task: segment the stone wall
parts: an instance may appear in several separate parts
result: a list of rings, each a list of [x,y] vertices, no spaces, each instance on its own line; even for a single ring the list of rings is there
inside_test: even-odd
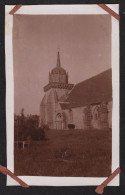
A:
[[[70,123],[74,124],[76,129],[82,129],[86,130],[93,129],[104,129],[111,128],[112,126],[112,103],[111,101],[109,102],[104,102],[100,104],[90,105],[88,105],[84,107],[80,107],[74,108],[67,110],[64,111],[66,116],[67,124],[71,124]],[[72,121],[70,115],[72,109]]]
[[[49,89],[51,90],[47,91],[41,104],[40,109],[40,121],[41,125],[43,123],[48,124],[50,128],[55,129],[58,127],[61,127],[61,129],[68,129],[68,124],[73,124],[75,125],[75,129],[82,129],[86,130],[93,129],[104,129],[111,128],[112,126],[112,101],[108,102],[104,102],[97,104],[91,105],[87,105],[83,107],[71,108],[72,109],[62,110],[58,101],[59,99],[62,95],[65,95],[69,92],[65,89]]]

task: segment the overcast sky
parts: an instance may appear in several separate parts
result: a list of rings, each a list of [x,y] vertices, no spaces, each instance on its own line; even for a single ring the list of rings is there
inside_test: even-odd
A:
[[[75,84],[82,81],[87,79],[108,69],[111,67],[111,19],[110,15],[60,15],[56,16],[52,15],[47,16],[45,15],[36,15],[32,16],[28,15],[14,15],[13,41],[14,55],[14,91],[15,113],[18,115],[23,107],[25,114],[39,114],[39,109],[40,103],[44,94],[43,87],[48,83],[48,79],[49,71],[56,66],[57,54],[59,47],[61,61],[61,65],[69,74],[69,82]]]

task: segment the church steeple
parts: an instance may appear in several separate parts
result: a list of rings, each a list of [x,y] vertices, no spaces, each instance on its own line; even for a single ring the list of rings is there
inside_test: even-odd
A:
[[[61,67],[60,59],[60,55],[58,50],[57,59],[57,65],[55,66],[60,67]]]
[[[47,91],[51,88],[68,89],[70,90],[73,86],[72,84],[68,84],[68,74],[65,69],[64,70],[61,66],[60,59],[60,54],[58,50],[57,57],[57,62],[56,67],[51,70],[51,72],[49,72],[49,83],[48,85],[44,87],[44,91]]]

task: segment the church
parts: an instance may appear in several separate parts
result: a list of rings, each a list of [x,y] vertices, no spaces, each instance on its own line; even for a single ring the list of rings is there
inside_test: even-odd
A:
[[[49,72],[49,82],[44,88],[44,93],[45,93],[40,105],[40,126],[48,125],[50,129],[64,130],[68,130],[69,124],[71,124],[77,129],[89,130],[90,129],[107,129],[112,128],[112,73],[111,68],[97,75],[82,82],[78,83],[74,85],[74,84],[69,83],[68,78],[68,73],[61,67],[60,56],[59,51],[57,55],[57,60],[56,67]]]

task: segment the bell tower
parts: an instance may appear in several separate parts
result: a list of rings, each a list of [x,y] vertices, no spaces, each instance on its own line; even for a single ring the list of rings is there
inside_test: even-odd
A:
[[[44,96],[41,102],[40,107],[40,124],[48,124],[51,129],[56,128],[56,120],[59,110],[59,103],[65,101],[67,97],[67,95],[73,87],[74,85],[68,83],[68,74],[65,69],[64,69],[61,67],[60,54],[58,50],[57,57],[56,67],[52,69],[49,73],[49,82],[44,88],[45,95]]]
[[[73,84],[69,84],[68,81],[68,74],[65,69],[64,70],[61,66],[60,58],[60,54],[58,50],[57,56],[57,60],[56,67],[49,72],[49,84],[47,84],[44,88],[44,90],[45,92],[52,88],[62,89],[66,89],[71,90],[74,85]]]

